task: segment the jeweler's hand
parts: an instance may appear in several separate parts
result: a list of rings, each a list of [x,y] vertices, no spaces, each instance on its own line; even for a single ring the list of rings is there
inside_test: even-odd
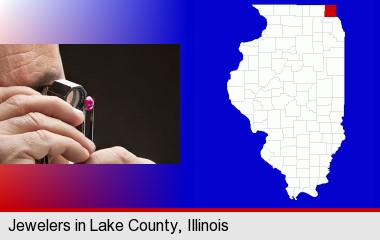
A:
[[[133,154],[122,147],[115,147],[111,148],[99,150],[93,153],[88,160],[83,163],[90,164],[153,164],[155,163],[147,159],[138,157]]]
[[[44,96],[28,87],[0,87],[0,163],[33,163],[47,155],[52,156],[61,156],[75,163],[83,162],[88,159],[95,150],[95,145],[74,127],[82,123],[84,119],[83,113],[76,109],[66,102],[56,97]]]
[[[133,154],[125,149],[121,147],[113,147],[111,148],[110,148],[99,150],[91,154],[89,158],[84,162],[81,163],[88,164],[153,164],[155,163],[147,159],[138,157]],[[61,164],[68,163],[66,159],[61,156],[57,156],[52,162],[53,163],[57,163]]]

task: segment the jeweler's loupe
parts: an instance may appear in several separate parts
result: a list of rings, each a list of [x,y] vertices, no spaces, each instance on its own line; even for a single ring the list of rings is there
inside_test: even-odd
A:
[[[58,97],[66,101],[76,108],[80,110],[84,113],[85,119],[83,123],[76,127],[80,131],[89,139],[93,141],[94,121],[94,99],[87,95],[87,93],[84,88],[80,85],[67,80],[56,80],[49,86],[45,86],[42,91],[42,95],[54,96]],[[50,163],[50,159],[48,155],[42,159],[36,162],[46,164]]]
[[[56,80],[51,85],[44,88],[42,93],[51,96],[56,96],[66,101],[72,105],[74,107],[78,109],[83,110],[84,105],[87,94],[84,88],[80,85],[67,80]]]

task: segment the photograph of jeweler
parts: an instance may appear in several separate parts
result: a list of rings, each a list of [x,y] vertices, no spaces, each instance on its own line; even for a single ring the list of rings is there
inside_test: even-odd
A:
[[[179,45],[174,44],[164,45],[109,45],[81,44],[69,45],[47,44],[38,45],[34,44],[2,44],[0,48],[0,164],[22,163],[27,164],[140,164],[163,163],[179,163],[179,83]]]

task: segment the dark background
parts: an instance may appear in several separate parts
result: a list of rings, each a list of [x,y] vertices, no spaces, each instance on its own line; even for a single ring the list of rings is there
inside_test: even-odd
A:
[[[180,112],[179,49],[179,45],[59,45],[66,78],[83,86],[89,95],[95,98],[95,122],[94,141],[98,149],[116,146],[122,146],[138,156],[150,159],[158,163],[179,163],[180,155],[180,139],[179,126]]]

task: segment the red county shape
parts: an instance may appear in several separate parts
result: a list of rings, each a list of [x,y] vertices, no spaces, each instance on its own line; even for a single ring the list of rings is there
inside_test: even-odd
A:
[[[325,9],[324,16],[327,17],[337,17],[336,12],[336,5],[325,5]]]

